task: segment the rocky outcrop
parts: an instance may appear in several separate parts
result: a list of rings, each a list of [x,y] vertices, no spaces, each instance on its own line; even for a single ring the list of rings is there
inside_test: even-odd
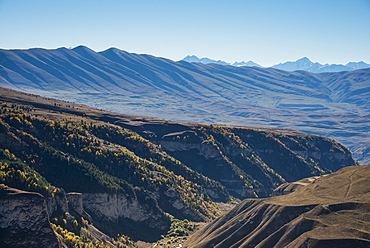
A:
[[[72,193],[67,193],[66,195],[68,203],[68,206],[70,211],[74,211],[77,215],[81,216],[90,222],[92,222],[92,218],[85,210],[83,206],[83,201],[82,194],[77,192],[70,192]]]
[[[277,196],[289,194],[298,190],[302,188],[303,187],[315,182],[318,178],[325,176],[325,175],[321,176],[317,176],[303,179],[295,182],[287,183],[282,184],[273,191],[272,196]]]
[[[62,247],[62,246],[52,228],[50,225],[47,206],[44,197],[37,193],[27,192],[7,187],[3,187],[0,191],[0,247],[21,247],[38,247],[53,248]]]
[[[53,197],[48,197],[44,200],[46,200],[49,217],[55,214],[56,213],[63,213],[68,212],[68,206],[66,197],[64,193],[56,193],[58,194],[54,194]]]
[[[82,199],[82,193],[72,192],[67,194],[67,198],[70,209],[71,208],[75,211],[80,215],[82,215],[84,212],[83,204]]]

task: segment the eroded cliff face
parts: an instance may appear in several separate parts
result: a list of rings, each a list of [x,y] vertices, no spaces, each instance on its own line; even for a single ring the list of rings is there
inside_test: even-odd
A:
[[[72,192],[65,195],[68,202],[68,211],[76,217],[82,217],[95,225],[108,235],[113,236],[119,233],[120,234],[130,235],[134,237],[139,237],[143,239],[151,239],[150,235],[140,235],[140,228],[143,228],[147,230],[152,229],[157,231],[152,232],[154,236],[164,234],[170,225],[169,219],[163,218],[163,213],[156,212],[146,204],[138,201],[137,197],[129,197],[121,193],[82,193]],[[65,206],[65,202],[62,206]]]
[[[82,195],[83,204],[86,210],[93,215],[104,220],[112,221],[116,221],[120,218],[128,218],[134,221],[143,221],[151,217],[140,205],[137,200],[129,200],[125,195],[121,194],[99,193],[86,193]]]
[[[142,206],[136,198],[129,198],[122,194],[104,193],[97,193],[83,194],[75,192],[64,194],[61,193],[45,199],[42,195],[38,193],[22,191],[2,185],[2,189],[0,192],[0,247],[49,247],[53,248],[67,246],[72,244],[56,234],[51,226],[50,218],[54,218],[62,215],[66,217],[68,223],[78,220],[82,218],[88,221],[79,232],[85,236],[92,240],[98,240],[102,237],[105,237],[105,243],[109,241],[107,234],[111,236],[117,233],[140,237],[145,240],[154,240],[158,238],[167,231],[170,223],[167,219],[163,219],[163,215],[154,212],[146,205]],[[147,233],[140,234],[140,227],[147,231],[152,230]],[[66,224],[61,226],[66,229],[71,228],[70,224]],[[76,231],[74,228],[69,231]]]
[[[82,201],[84,210],[91,215],[93,223],[100,227],[111,236],[119,233],[144,240],[151,241],[157,240],[163,234],[168,230],[170,223],[169,219],[163,218],[163,213],[156,213],[146,204],[143,205],[139,203],[138,199],[134,198],[129,198],[123,194],[103,193],[84,193],[82,196]],[[147,231],[142,232],[142,228]]]
[[[0,247],[37,247],[53,248],[62,247],[61,242],[59,241],[50,224],[47,206],[46,202],[43,196],[37,193],[27,192],[11,188],[6,188],[2,190],[0,198]]]
[[[357,164],[352,158],[349,150],[333,140],[319,136],[306,134],[290,130],[276,130],[210,125],[187,126],[174,126],[172,130],[168,128],[171,132],[151,127],[156,134],[146,137],[160,146],[165,151],[188,166],[212,179],[219,181],[231,194],[241,199],[246,198],[260,196],[264,197],[269,196],[276,187],[286,182],[292,182],[303,178],[322,175],[336,171],[343,167]]]

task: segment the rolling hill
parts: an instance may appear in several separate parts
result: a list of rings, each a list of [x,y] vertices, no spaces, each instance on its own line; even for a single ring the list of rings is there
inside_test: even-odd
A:
[[[246,200],[225,215],[219,218],[192,236],[184,247],[198,248],[203,247],[323,247],[370,247],[370,217],[369,213],[370,207],[370,165],[362,166],[346,167],[335,173],[315,180],[291,194],[258,200]]]
[[[96,52],[86,47],[80,46],[73,49],[62,48],[50,50],[36,48],[28,50],[0,50],[0,84],[4,87],[85,104],[95,107],[122,113],[142,115],[181,121],[272,127],[279,128],[289,128],[332,138],[348,146],[353,152],[356,159],[363,163],[369,162],[370,143],[369,116],[370,100],[370,68],[346,72],[326,73],[315,74],[304,71],[289,72],[272,68],[240,67],[212,64],[190,63],[182,61],[176,62],[164,58],[130,53],[114,48],[100,52]]]

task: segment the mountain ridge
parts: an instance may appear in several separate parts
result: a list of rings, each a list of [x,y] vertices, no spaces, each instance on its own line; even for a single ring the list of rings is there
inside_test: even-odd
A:
[[[179,62],[147,55],[134,54],[113,48],[98,53],[88,48],[82,46],[72,49],[63,48],[52,50],[39,49],[23,50],[0,50],[0,82],[2,86],[50,97],[54,97],[74,102],[87,104],[94,107],[130,114],[147,115],[148,112],[154,117],[197,122],[288,128],[326,136],[342,142],[353,150],[356,158],[365,163],[369,160],[370,144],[369,128],[367,124],[370,106],[369,85],[370,69],[363,69],[350,72],[325,73],[315,74],[304,71],[289,72],[271,68],[221,66],[223,65]]]

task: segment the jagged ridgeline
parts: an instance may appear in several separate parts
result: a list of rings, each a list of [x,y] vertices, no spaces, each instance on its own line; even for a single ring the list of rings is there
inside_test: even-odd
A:
[[[24,190],[39,192],[46,197],[73,192],[82,193],[83,206],[101,229],[110,234],[125,234],[138,239],[152,240],[167,232],[173,218],[200,221],[211,219],[218,215],[216,202],[228,202],[233,196],[242,199],[249,197],[266,197],[280,184],[312,176],[333,172],[343,167],[355,164],[348,149],[333,140],[318,136],[287,130],[260,129],[241,127],[210,125],[169,121],[147,117],[129,116],[96,109],[81,105],[0,88],[1,113],[0,126],[0,157],[1,161],[0,182],[12,187]],[[123,197],[130,211],[110,217],[97,202],[105,197],[109,200],[113,197]],[[147,233],[140,231],[144,226]]]

